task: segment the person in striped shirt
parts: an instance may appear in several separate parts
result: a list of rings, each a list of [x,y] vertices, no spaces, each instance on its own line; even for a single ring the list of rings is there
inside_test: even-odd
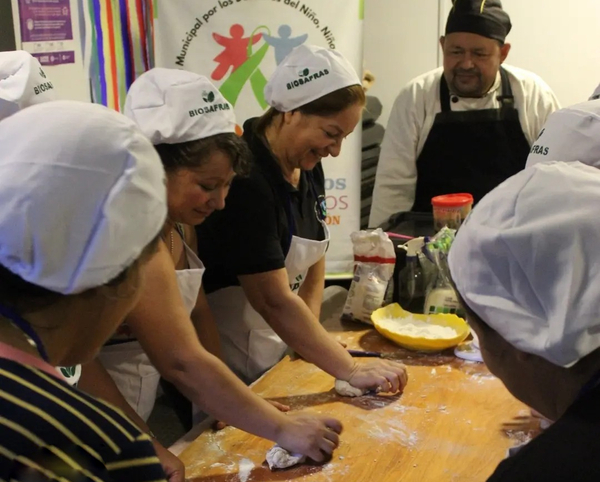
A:
[[[102,106],[68,101],[54,101],[25,108],[0,122],[0,309],[0,481],[163,481],[167,480],[148,435],[143,433],[117,409],[70,386],[54,367],[89,362],[137,302],[143,285],[145,264],[154,251],[166,216],[165,175],[156,151],[131,120]]]
[[[38,60],[28,52],[21,50],[0,52],[0,120],[30,106],[59,99],[54,90],[54,82],[46,73]],[[172,482],[184,482],[184,467],[181,461],[167,449],[161,445],[157,438],[153,437],[153,444],[163,467]],[[102,399],[110,401],[123,411],[144,432],[151,433],[149,428],[119,393],[108,392],[103,384],[104,392],[97,392]],[[82,365],[78,365],[71,367],[55,367],[70,385],[80,387],[79,382],[82,377]],[[99,363],[87,364],[83,380],[96,376]]]

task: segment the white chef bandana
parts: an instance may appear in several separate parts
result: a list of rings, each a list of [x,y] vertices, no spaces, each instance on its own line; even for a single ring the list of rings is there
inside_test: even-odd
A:
[[[577,161],[600,168],[600,100],[592,100],[561,109],[551,114],[534,144],[528,157],[526,167],[532,166],[540,162],[555,161],[562,161],[566,162]]]
[[[264,91],[266,102],[272,107],[281,112],[288,112],[298,108],[337,90],[354,85],[362,85],[362,81],[348,60],[336,51],[311,45],[301,45],[293,50],[276,69],[269,80]]]
[[[10,51],[8,52],[0,52],[0,120],[13,114],[23,108],[39,103],[56,100],[53,84],[47,77],[38,60],[26,51]]]
[[[72,294],[105,284],[116,277],[136,260],[149,242],[157,236],[166,218],[166,191],[164,170],[155,149],[132,121],[114,111],[100,105],[68,101],[58,101],[29,107],[0,122],[0,249],[0,263],[24,280],[58,293]]]
[[[140,76],[131,86],[126,98],[124,114],[134,120],[154,145],[165,143],[173,144],[206,138],[223,133],[234,133],[236,124],[233,108],[225,99],[219,91],[206,77],[190,72],[176,69],[154,68]]]
[[[458,291],[468,305],[478,316],[507,341],[521,351],[541,356],[555,365],[566,367],[571,366],[600,346],[600,225],[598,213],[600,202],[600,170],[577,162],[550,162],[538,164],[511,177],[483,198],[473,210],[457,234],[449,255],[449,267]]]

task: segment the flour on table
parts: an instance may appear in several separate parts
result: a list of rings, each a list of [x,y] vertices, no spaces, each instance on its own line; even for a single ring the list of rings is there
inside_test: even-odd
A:
[[[352,397],[356,397],[364,395],[368,390],[364,390],[359,388],[354,387],[346,381],[340,380],[335,380],[335,389],[338,394],[342,396]]]
[[[285,469],[304,462],[306,460],[306,456],[299,454],[293,454],[279,446],[275,445],[266,453],[266,460],[271,470],[276,469]]]

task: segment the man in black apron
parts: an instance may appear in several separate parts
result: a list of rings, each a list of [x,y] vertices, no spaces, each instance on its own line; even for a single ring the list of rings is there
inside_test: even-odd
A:
[[[501,182],[523,169],[532,143],[546,117],[559,106],[550,89],[536,76],[520,69],[502,66],[511,48],[505,40],[511,28],[511,23],[499,0],[456,0],[449,15],[444,36],[440,40],[444,57],[444,68],[427,73],[411,82],[398,98],[391,114],[379,164],[370,224],[374,226],[381,224],[392,214],[402,211],[432,212],[431,198],[441,194],[467,192],[472,194],[476,202]]]

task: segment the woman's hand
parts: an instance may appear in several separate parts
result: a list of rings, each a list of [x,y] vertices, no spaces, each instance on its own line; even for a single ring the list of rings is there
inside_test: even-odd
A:
[[[363,363],[356,363],[351,375],[346,381],[356,388],[386,392],[395,393],[403,391],[408,381],[408,375],[405,367],[402,363],[379,359]]]
[[[282,428],[279,435],[275,441],[278,445],[292,453],[297,453],[305,455],[317,462],[323,462],[326,458],[332,454],[339,444],[339,435],[342,431],[342,424],[336,419],[329,417],[304,413],[296,413],[287,415],[287,422]]]

